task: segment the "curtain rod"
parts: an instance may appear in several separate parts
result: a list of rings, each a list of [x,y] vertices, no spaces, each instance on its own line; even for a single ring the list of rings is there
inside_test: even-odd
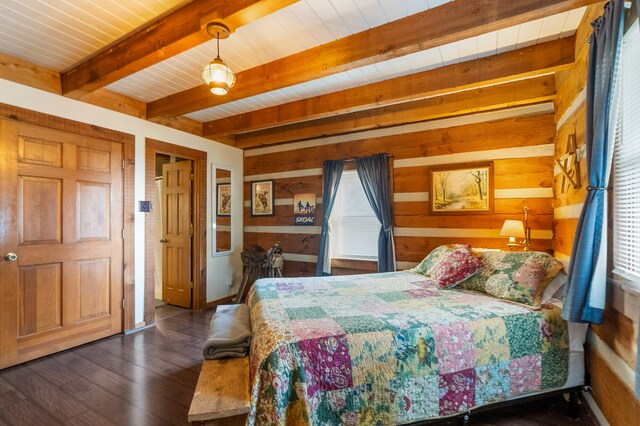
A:
[[[361,158],[368,158],[366,157],[353,157],[355,158],[344,159],[345,162],[354,162],[356,159]],[[386,153],[382,153],[378,154],[374,154],[370,156],[379,155],[384,155],[384,156],[389,158],[393,158],[393,155]],[[326,160],[322,162],[324,164],[325,161],[332,161],[330,160]]]

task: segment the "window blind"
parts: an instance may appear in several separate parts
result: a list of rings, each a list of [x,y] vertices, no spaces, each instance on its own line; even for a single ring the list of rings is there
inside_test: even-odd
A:
[[[613,272],[640,286],[640,33],[637,25],[633,25],[626,33],[623,40],[621,79],[621,103],[616,134],[616,145],[614,151],[613,182],[613,218],[614,222],[613,243]]]
[[[378,239],[381,226],[367,199],[356,171],[350,170],[343,172],[331,216],[331,248],[332,258],[343,258],[377,260],[378,250]]]

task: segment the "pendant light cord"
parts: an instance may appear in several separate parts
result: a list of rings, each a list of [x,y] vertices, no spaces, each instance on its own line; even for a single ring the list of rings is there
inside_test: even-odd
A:
[[[219,44],[220,36],[220,32],[215,33],[217,34],[217,58],[220,59],[219,52]]]

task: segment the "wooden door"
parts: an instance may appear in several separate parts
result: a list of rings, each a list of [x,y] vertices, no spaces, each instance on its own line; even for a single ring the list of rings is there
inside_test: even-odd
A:
[[[192,233],[191,210],[191,195],[192,169],[190,160],[163,165],[163,186],[162,197],[163,219],[163,247],[162,251],[163,271],[163,301],[169,304],[187,308],[191,308],[191,292],[192,288],[191,273],[191,241]]]
[[[0,119],[0,368],[9,366],[121,332],[123,328],[122,296],[123,292],[123,184],[121,144]],[[15,253],[18,260],[10,261],[4,259],[5,253]]]

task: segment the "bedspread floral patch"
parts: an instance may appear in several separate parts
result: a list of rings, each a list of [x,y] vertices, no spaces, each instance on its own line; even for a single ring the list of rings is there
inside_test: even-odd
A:
[[[473,407],[562,386],[567,379],[569,358],[568,329],[557,307],[545,305],[536,310],[468,290],[439,288],[421,274],[406,272],[345,277],[271,278],[257,281],[251,291],[249,300],[254,336],[250,350],[251,392],[251,408],[248,418],[248,425],[363,425],[408,423],[461,413]],[[519,285],[528,285],[526,277],[518,275]],[[521,272],[531,276],[536,273],[534,269]]]

